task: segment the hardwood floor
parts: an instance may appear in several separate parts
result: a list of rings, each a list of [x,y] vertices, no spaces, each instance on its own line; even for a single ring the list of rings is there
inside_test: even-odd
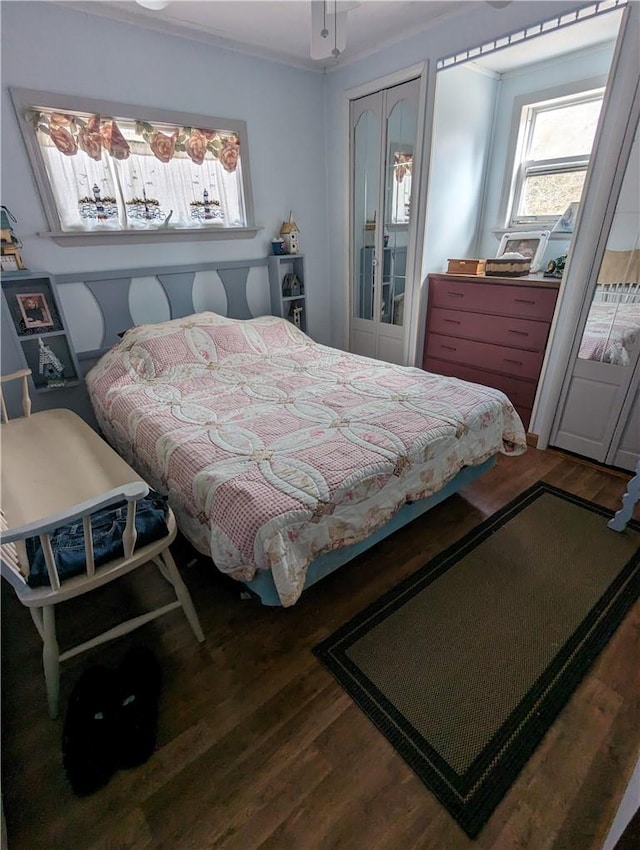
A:
[[[176,550],[178,564],[192,593],[207,640],[199,647],[182,615],[176,612],[129,636],[67,663],[62,669],[62,707],[81,670],[97,662],[115,668],[129,645],[152,646],[162,663],[164,679],[157,752],[140,768],[117,772],[105,788],[86,798],[74,797],[61,766],[61,722],[48,720],[38,637],[28,613],[2,583],[2,790],[10,850],[203,850],[207,848],[281,850],[465,850],[600,850],[640,751],[640,602],[630,611],[478,837],[472,842],[311,653],[311,648],[349,618],[540,478],[612,509],[618,509],[626,479],[552,453],[531,449],[521,458],[500,458],[497,469],[308,591],[294,608],[270,610],[240,599],[238,585],[223,578],[201,560],[189,567],[190,553]],[[86,598],[59,606],[61,646],[66,646],[80,629],[97,627],[113,610],[139,609],[142,601],[166,592],[161,580],[147,568],[95,595],[90,606]]]

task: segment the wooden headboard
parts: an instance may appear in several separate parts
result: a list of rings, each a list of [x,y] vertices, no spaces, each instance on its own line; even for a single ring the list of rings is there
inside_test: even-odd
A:
[[[119,335],[134,325],[180,318],[206,309],[231,318],[244,319],[271,313],[267,261],[266,256],[258,259],[194,263],[175,266],[156,266],[108,271],[75,272],[55,275],[56,290],[64,315],[65,329],[77,355],[83,377],[103,354],[119,341]],[[83,380],[79,385],[36,393],[32,396],[34,412],[59,406],[73,409],[93,427],[97,426]]]
[[[267,272],[267,259],[260,259],[201,263],[168,267],[151,267],[100,272],[59,274],[55,277],[67,324],[79,361],[85,371],[104,353],[117,342],[121,333],[136,324],[179,318],[204,310],[210,310],[232,318],[245,319],[270,313]]]

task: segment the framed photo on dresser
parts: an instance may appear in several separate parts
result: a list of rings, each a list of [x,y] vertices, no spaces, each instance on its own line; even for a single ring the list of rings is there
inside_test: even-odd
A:
[[[517,232],[508,232],[503,235],[495,258],[499,258],[508,253],[519,253],[531,260],[530,272],[534,272],[539,271],[542,265],[542,260],[550,234],[550,230],[537,230],[539,231]]]

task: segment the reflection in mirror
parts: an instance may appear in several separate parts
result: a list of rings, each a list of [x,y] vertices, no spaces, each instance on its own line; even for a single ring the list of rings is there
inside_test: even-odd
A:
[[[370,111],[365,111],[360,116],[355,127],[354,144],[354,206],[353,217],[355,258],[356,270],[353,303],[354,317],[372,320],[374,308],[374,282],[376,211],[379,191],[380,124],[376,115]]]
[[[416,117],[415,108],[408,100],[399,99],[388,116],[385,179],[385,222],[383,279],[381,317],[383,323],[402,326],[404,322],[404,309],[408,231],[410,221],[413,161],[413,144],[416,132]]]
[[[408,224],[410,219],[410,204],[411,196],[413,156],[411,152],[406,152],[395,150],[393,156],[394,177],[391,190],[391,207],[390,224]]]
[[[634,142],[599,273],[596,287],[579,350],[578,358],[585,360],[593,360],[618,366],[627,366],[632,363],[640,341],[640,157],[637,132]]]

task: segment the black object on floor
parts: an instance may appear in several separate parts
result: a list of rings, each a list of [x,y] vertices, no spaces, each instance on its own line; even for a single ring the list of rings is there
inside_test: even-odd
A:
[[[116,727],[116,748],[119,768],[129,768],[146,762],[155,749],[157,736],[158,708],[161,686],[161,669],[158,661],[151,651],[143,647],[136,647],[127,652],[118,671],[118,705]]]
[[[62,747],[64,769],[75,793],[80,796],[92,793],[107,783],[116,769],[115,724],[118,703],[117,676],[100,665],[88,669],[83,673],[71,692],[64,724]]]

